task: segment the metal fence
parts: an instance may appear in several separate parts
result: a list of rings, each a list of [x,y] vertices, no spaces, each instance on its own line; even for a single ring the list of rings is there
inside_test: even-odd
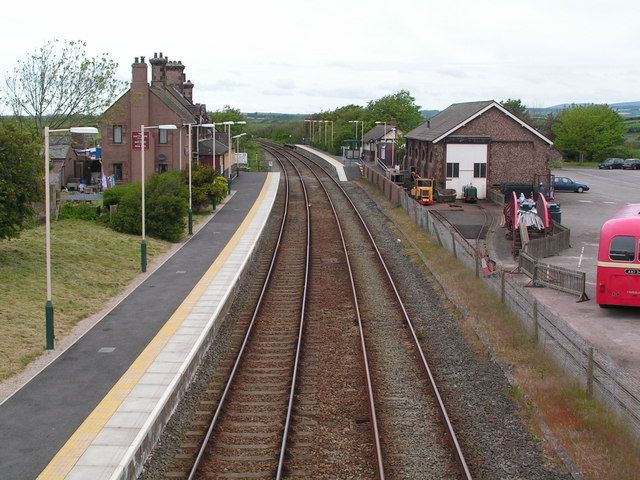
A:
[[[562,225],[555,223],[553,229],[552,234],[547,236],[530,240],[525,247],[525,252],[537,258],[545,258],[556,254],[570,247],[570,230]]]
[[[585,292],[586,284],[586,273],[568,269],[562,267],[548,264],[540,261],[535,257],[525,252],[520,252],[518,268],[520,272],[524,273],[532,279],[532,286],[547,286],[568,293],[580,296],[577,302],[587,301],[589,299]]]
[[[640,382],[611,358],[598,350],[548,307],[539,303],[526,285],[522,275],[506,270],[486,271],[481,262],[484,252],[466,239],[441,215],[420,205],[403,192],[399,201],[402,207],[419,227],[427,232],[444,248],[449,251],[492,290],[518,317],[527,331],[536,339],[541,348],[552,356],[563,370],[581,384],[589,394],[599,399],[620,415],[636,435],[640,438]],[[560,285],[580,296],[584,295],[584,278],[571,271],[539,262],[529,254],[523,253],[520,257],[519,270],[540,284],[556,287]]]

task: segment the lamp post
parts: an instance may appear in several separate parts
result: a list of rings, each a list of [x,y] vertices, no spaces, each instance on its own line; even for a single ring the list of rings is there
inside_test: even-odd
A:
[[[44,157],[45,179],[45,252],[46,274],[46,285],[47,295],[45,307],[45,344],[47,350],[52,350],[54,347],[54,308],[52,300],[51,267],[51,223],[50,201],[49,142],[50,133],[57,133],[68,132],[80,134],[98,134],[98,129],[94,127],[73,127],[65,129],[56,129],[50,130],[49,127],[44,127]]]
[[[362,124],[361,125],[361,135],[360,139],[361,139],[359,148],[358,149],[361,157],[362,154],[361,149],[363,149],[362,141],[363,135],[364,122],[359,120],[354,120],[347,122],[350,123],[354,123],[356,127],[355,137],[356,139],[356,143],[359,143],[357,142],[358,136],[358,123]]]
[[[144,134],[145,130],[157,129],[160,130],[177,130],[177,125],[167,125],[147,126],[141,125],[140,131],[141,137],[141,229],[142,233],[141,246],[141,271],[146,273],[147,261],[147,247],[146,240],[145,217],[145,155],[144,155],[146,144],[145,145]]]
[[[386,163],[386,145],[387,141],[386,139],[387,129],[387,125],[386,121],[376,121],[375,124],[384,124],[384,134],[383,136],[385,148],[385,165]]]
[[[228,193],[231,194],[231,179],[232,181],[231,172],[231,147],[232,149],[231,140],[231,125],[237,124],[242,125],[246,124],[246,121],[226,121],[221,123],[226,126],[228,134],[228,151],[227,151],[229,158],[229,163],[228,186]]]
[[[330,120],[325,120],[325,123],[331,123],[331,142],[330,146],[332,151],[333,151],[334,143],[334,122]]]
[[[312,128],[312,120],[310,119],[305,119],[304,122],[307,123],[308,121],[309,125],[309,138],[308,136],[309,141],[309,145],[311,144]]]

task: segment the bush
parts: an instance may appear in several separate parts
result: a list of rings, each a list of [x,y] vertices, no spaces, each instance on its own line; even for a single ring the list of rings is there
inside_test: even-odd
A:
[[[117,190],[116,195],[118,201],[110,204],[117,204],[118,206],[108,225],[115,230],[124,233],[139,235],[141,234],[141,184],[131,184],[107,190],[105,193]],[[105,207],[108,204],[104,203]]]
[[[103,203],[104,207],[108,207],[111,205],[116,205],[120,203],[120,201],[126,192],[130,190],[136,190],[136,184],[125,184],[121,185],[118,185],[112,188],[105,190],[103,196]],[[140,196],[139,184],[137,190]]]
[[[608,158],[624,158],[622,159],[630,158],[633,152],[626,146],[616,146],[601,151],[595,154],[592,161],[598,162],[602,162]]]
[[[146,187],[147,215],[146,224],[149,235],[173,242],[179,241],[182,237],[186,228],[185,219],[188,208],[188,189],[184,184],[181,177],[181,172],[168,172],[161,174],[156,174],[149,178]]]
[[[205,206],[211,204],[211,197],[215,198],[216,204],[220,203],[227,193],[227,181],[209,166],[201,165],[192,166],[192,176],[191,180],[192,188],[192,202],[193,210],[197,212],[201,211]],[[183,182],[188,189],[188,170],[183,171]]]
[[[222,176],[218,175],[215,180],[214,188],[213,192],[217,205],[227,196],[228,192],[228,181]]]
[[[68,201],[62,203],[60,209],[59,219],[79,219],[83,220],[94,221],[99,218],[99,207],[93,205],[89,202],[83,201]]]

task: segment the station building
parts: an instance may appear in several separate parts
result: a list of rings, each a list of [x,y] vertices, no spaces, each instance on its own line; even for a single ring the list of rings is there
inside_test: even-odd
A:
[[[388,166],[393,166],[394,160],[397,164],[397,160],[392,157],[398,152],[394,152],[392,148],[392,144],[396,139],[404,133],[396,126],[391,124],[385,126],[384,124],[378,124],[363,135],[362,142],[364,159],[371,162],[380,160]]]
[[[113,175],[117,183],[141,182],[141,154],[140,125],[151,126],[166,124],[177,125],[178,130],[165,130],[151,129],[145,132],[145,175],[183,168],[188,165],[189,140],[187,124],[210,123],[204,104],[193,103],[193,83],[186,79],[184,72],[185,66],[179,61],[169,61],[167,57],[157,53],[146,64],[145,57],[136,57],[132,67],[132,81],[129,89],[100,116],[100,124],[103,146],[103,173],[107,176]],[[192,129],[192,151],[194,155],[197,150],[198,140],[211,136],[210,129]],[[151,83],[148,82],[149,63],[151,67]]]
[[[421,176],[435,179],[435,185],[439,188],[451,188],[456,190],[458,197],[462,196],[463,186],[471,184],[477,188],[479,198],[486,198],[488,188],[504,183],[533,183],[537,175],[550,175],[550,160],[561,158],[561,154],[553,147],[553,142],[523,120],[514,115],[496,102],[491,100],[453,104],[424,123],[406,134],[406,167],[414,166]]]

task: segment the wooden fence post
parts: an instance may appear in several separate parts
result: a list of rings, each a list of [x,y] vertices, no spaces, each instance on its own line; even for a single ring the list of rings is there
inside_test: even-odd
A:
[[[538,310],[538,304],[537,300],[534,300],[533,307],[533,311],[534,331],[534,335],[537,343],[538,341],[539,343],[539,331]]]
[[[450,230],[451,237],[452,241],[452,249],[454,257],[458,258],[457,257],[456,246],[455,240],[455,236],[453,230]]]
[[[588,354],[587,378],[587,393],[590,397],[593,396],[593,380],[594,360],[594,356],[593,347],[589,347]]]
[[[474,250],[475,254],[475,274],[476,278],[479,278],[480,274],[480,259],[479,250],[477,246],[476,247]]]
[[[505,271],[501,271],[501,301],[504,305],[505,301],[505,287],[506,273]]]

